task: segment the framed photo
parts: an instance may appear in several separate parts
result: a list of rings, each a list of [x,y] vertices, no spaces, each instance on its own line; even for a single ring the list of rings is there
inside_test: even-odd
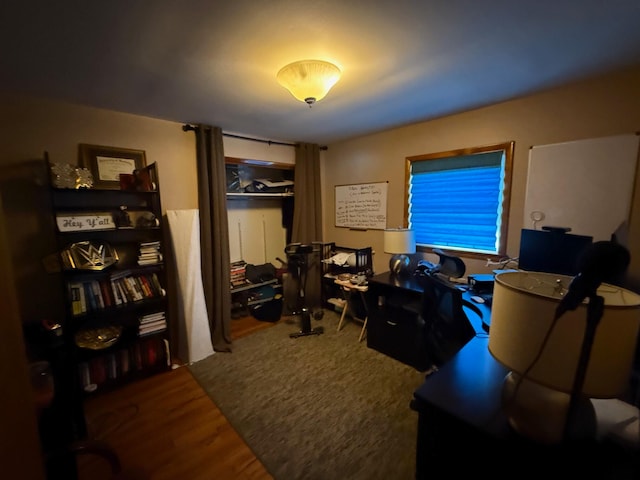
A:
[[[134,170],[141,169],[146,167],[146,156],[145,151],[131,149],[84,144],[79,145],[80,166],[88,168],[92,174],[94,187],[98,189],[120,189],[120,174],[133,174]]]

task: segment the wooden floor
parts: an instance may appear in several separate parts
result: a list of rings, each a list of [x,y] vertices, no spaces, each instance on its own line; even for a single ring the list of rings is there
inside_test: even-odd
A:
[[[142,469],[152,480],[240,480],[244,479],[259,480],[273,479],[270,475],[211,400],[200,387],[185,366],[126,386],[120,389],[91,398],[84,404],[90,437],[105,440],[115,449],[125,470],[129,468]],[[81,456],[79,464],[80,478],[84,480],[101,480],[110,478],[107,465],[94,456]],[[232,338],[236,339],[275,324],[256,320],[250,316],[232,320]]]

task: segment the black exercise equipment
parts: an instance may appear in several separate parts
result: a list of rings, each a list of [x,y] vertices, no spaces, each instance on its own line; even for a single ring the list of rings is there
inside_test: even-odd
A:
[[[299,243],[291,243],[285,247],[285,252],[287,256],[287,265],[293,281],[296,282],[296,297],[292,315],[299,315],[301,328],[298,332],[291,333],[289,337],[296,338],[301,336],[316,335],[324,333],[323,327],[311,328],[311,312],[307,305],[305,293],[310,257],[314,252],[313,246]]]

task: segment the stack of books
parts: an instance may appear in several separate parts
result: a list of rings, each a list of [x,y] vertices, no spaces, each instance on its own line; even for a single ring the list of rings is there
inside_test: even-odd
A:
[[[246,280],[245,276],[246,270],[246,262],[239,260],[241,261],[231,262],[231,286],[234,287],[242,286],[246,284]]]
[[[152,241],[148,242],[141,242],[139,246],[138,265],[152,265],[160,263],[163,261],[163,257],[160,251],[160,241]]]
[[[148,335],[166,330],[167,325],[166,320],[165,312],[157,312],[155,313],[147,314],[140,317],[139,322],[139,326],[138,335],[143,336]]]

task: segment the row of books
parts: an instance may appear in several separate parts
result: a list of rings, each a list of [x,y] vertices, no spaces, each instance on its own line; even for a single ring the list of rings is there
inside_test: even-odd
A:
[[[72,315],[78,315],[132,302],[165,296],[166,292],[162,287],[155,272],[149,273],[133,273],[129,271],[113,273],[109,278],[68,282],[68,288],[71,301]]]
[[[163,331],[167,329],[166,315],[164,311],[144,315],[139,319],[138,336],[144,336],[149,335]]]
[[[78,370],[82,387],[87,392],[93,392],[106,383],[123,379],[132,374],[152,368],[158,367],[165,361],[168,367],[170,363],[169,345],[167,340],[155,337],[140,341],[130,347],[114,351],[79,363]]]
[[[163,255],[160,251],[160,241],[151,241],[149,242],[142,242],[139,247],[138,262],[139,265],[152,265],[162,263],[163,259]]]
[[[238,261],[232,262],[230,267],[231,281],[231,287],[237,286],[246,285],[246,280],[245,276],[246,272],[246,262],[242,260]]]

